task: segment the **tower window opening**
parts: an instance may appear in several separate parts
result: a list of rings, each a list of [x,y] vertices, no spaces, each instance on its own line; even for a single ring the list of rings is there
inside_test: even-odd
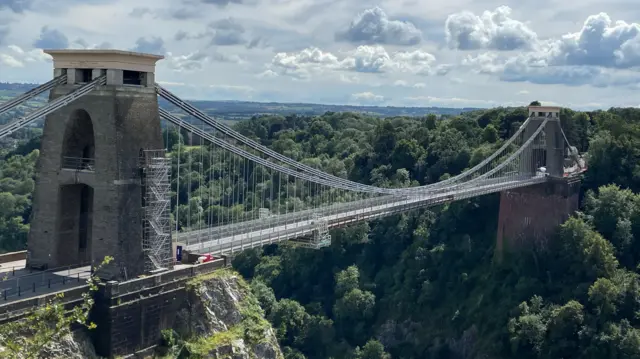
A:
[[[137,71],[133,71],[125,70],[123,72],[123,83],[126,85],[138,85],[138,86],[142,85],[142,73]]]
[[[78,79],[77,82],[82,83],[87,83],[91,82],[92,78],[92,69],[79,69],[77,72]]]

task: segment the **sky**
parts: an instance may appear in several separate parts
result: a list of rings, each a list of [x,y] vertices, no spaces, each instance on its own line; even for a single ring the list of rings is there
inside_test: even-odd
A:
[[[584,110],[617,106],[640,106],[640,24],[640,8],[635,0],[502,0],[377,0],[0,0],[0,82],[45,82],[52,78],[52,61],[41,49],[74,48],[109,48],[160,54],[166,57],[157,64],[156,80],[180,96],[189,99],[266,101],[392,106],[484,107],[526,105],[532,101]]]

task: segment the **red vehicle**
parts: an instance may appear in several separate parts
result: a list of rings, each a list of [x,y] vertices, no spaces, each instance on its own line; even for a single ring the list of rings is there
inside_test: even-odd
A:
[[[198,257],[197,262],[199,264],[200,264],[212,261],[218,258],[215,257],[209,253],[206,254],[204,254]]]

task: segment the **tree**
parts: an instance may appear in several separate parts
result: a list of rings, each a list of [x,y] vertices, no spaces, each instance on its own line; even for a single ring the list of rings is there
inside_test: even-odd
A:
[[[376,340],[369,340],[361,350],[359,347],[357,347],[354,354],[354,359],[391,359],[390,355],[384,351],[384,347],[381,343]]]
[[[482,137],[485,142],[491,143],[495,143],[498,139],[498,132],[496,128],[491,124],[488,125],[488,126],[484,128],[482,133]]]
[[[359,288],[359,272],[357,266],[353,265],[346,269],[336,274],[335,283],[335,292],[336,297],[341,297],[352,290]]]

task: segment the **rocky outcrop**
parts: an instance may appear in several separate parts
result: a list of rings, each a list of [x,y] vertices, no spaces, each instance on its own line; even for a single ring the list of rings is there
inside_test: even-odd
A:
[[[94,347],[86,330],[77,330],[62,337],[61,339],[51,343],[41,352],[41,358],[62,359],[98,359]]]
[[[90,338],[85,329],[80,329],[72,332],[70,331],[60,337],[45,344],[42,348],[37,358],[56,359],[96,359],[100,358],[96,354]],[[32,357],[33,354],[25,352],[16,353],[10,352],[5,348],[0,345],[0,358],[6,358],[6,357],[19,359],[22,358]]]
[[[249,287],[239,275],[226,269],[190,282],[188,286],[188,298],[184,306],[178,313],[173,327],[178,338],[188,338],[184,346],[190,353],[199,355],[204,358],[261,359],[283,359],[274,331],[270,325],[264,318],[264,314],[257,300],[252,294]]]

